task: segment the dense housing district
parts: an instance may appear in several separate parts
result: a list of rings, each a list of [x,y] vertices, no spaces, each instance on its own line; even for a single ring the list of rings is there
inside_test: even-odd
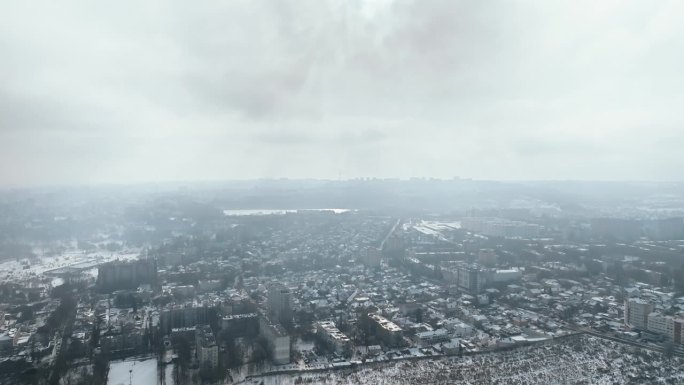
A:
[[[241,213],[233,210],[196,219],[175,208],[161,206],[84,239],[33,246],[31,257],[5,260],[0,267],[0,383],[69,384],[142,384],[243,383],[247,384],[362,383],[394,384],[399,383],[543,384],[554,383],[681,383],[684,379],[684,270],[682,266],[684,223],[681,219],[566,218],[548,214],[549,207],[403,215],[365,210],[301,210]]]

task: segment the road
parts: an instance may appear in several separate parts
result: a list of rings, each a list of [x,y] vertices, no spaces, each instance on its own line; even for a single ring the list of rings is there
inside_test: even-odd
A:
[[[385,237],[381,243],[379,247],[380,251],[384,249],[384,245],[385,243],[395,231],[397,227],[401,224],[401,218],[398,218],[396,222],[392,228]]]
[[[610,333],[603,333],[593,329],[580,327],[572,324],[566,323],[565,325],[570,328],[574,330],[582,332],[597,337],[611,340],[617,342],[630,345],[641,348],[659,352],[665,354],[665,349],[661,347],[655,345],[645,344],[634,340],[619,338],[609,334]],[[673,354],[679,356],[684,357],[684,352],[683,352],[674,349]]]

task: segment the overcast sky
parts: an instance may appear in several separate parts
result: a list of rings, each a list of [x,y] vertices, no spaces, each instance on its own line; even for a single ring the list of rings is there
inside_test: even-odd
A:
[[[684,168],[684,1],[454,1],[354,0],[108,1],[18,1],[0,1],[0,186],[185,180],[215,180],[269,177],[318,178],[457,176],[485,179],[613,179],[683,180]]]

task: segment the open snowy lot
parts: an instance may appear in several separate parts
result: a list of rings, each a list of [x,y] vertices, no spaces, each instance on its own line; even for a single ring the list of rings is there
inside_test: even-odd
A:
[[[132,359],[110,363],[110,365],[107,382],[108,385],[124,385],[128,384],[137,385],[153,385],[157,383],[157,360],[154,358],[146,359]]]
[[[666,358],[661,354],[590,336],[580,336],[542,345],[537,345],[504,352],[490,353],[472,356],[397,362],[367,366],[354,370],[271,376],[251,379],[247,384],[282,385],[309,384],[368,384],[379,385],[402,384],[589,384],[610,384],[679,383],[684,380],[684,360],[680,358]]]

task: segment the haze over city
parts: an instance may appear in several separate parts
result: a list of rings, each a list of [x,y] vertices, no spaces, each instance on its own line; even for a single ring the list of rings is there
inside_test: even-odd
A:
[[[258,1],[187,2],[178,1],[118,2],[99,5],[88,1],[42,2],[2,1],[0,14],[0,187],[24,187],[50,185],[271,178],[433,177],[520,180],[681,180],[684,138],[681,63],[684,58],[684,3],[677,1],[476,2],[380,0],[328,1]]]
[[[0,0],[0,385],[371,385],[459,384],[468,385],[551,385],[684,384],[684,114],[684,1],[552,0],[218,0],[26,1]]]

